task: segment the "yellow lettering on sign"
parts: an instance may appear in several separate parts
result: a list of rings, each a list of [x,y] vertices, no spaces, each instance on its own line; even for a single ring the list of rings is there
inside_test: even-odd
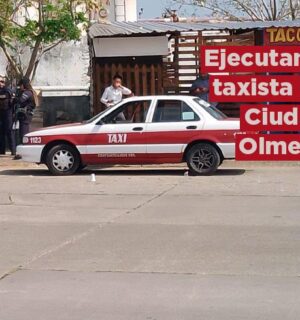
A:
[[[293,43],[300,42],[300,28],[296,27],[298,28],[288,27],[290,28],[267,28],[266,31],[266,36],[268,37],[269,41],[270,44],[275,43],[285,43],[289,44]]]
[[[266,32],[269,33],[270,41],[271,43],[275,41],[275,34],[277,29],[271,28],[266,29]]]
[[[280,28],[281,29],[278,29],[275,39],[275,42],[285,42],[285,35],[284,30]]]
[[[299,43],[300,41],[300,28],[297,28],[296,39]]]
[[[287,42],[291,42],[295,41],[295,29],[291,28],[288,28],[286,32],[286,40]]]

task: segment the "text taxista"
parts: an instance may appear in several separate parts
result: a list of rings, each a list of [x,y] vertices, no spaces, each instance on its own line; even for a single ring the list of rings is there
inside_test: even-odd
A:
[[[263,81],[259,81],[255,78],[251,78],[248,82],[238,82],[234,83],[229,81],[223,81],[221,76],[220,78],[215,78],[212,82],[213,89],[216,96],[236,96],[240,97],[251,96],[270,96],[268,95],[277,96],[282,96],[293,97],[293,85],[289,82],[277,81],[279,80],[271,78],[268,82]]]

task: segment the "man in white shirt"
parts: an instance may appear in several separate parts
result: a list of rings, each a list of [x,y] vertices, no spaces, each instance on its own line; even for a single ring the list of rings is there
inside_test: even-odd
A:
[[[115,75],[113,79],[113,81],[112,85],[106,88],[102,96],[101,101],[106,107],[110,107],[113,106],[122,101],[122,99],[123,95],[128,96],[132,95],[132,91],[126,87],[122,86],[122,77],[119,75]]]

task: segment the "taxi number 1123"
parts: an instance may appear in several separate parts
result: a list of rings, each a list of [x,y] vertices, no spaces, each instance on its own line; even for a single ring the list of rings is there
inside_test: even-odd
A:
[[[41,144],[42,140],[41,137],[30,137],[29,140],[30,144]]]

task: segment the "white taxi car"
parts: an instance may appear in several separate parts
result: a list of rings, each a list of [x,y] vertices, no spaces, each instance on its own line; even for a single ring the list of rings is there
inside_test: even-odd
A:
[[[193,174],[211,174],[216,171],[224,159],[230,159],[235,157],[235,135],[239,130],[240,124],[238,119],[230,119],[218,110],[199,98],[188,96],[147,96],[127,98],[117,105],[108,109],[86,122],[52,127],[29,133],[23,138],[23,144],[19,146],[17,151],[25,162],[45,163],[53,175],[72,175],[87,165],[116,164],[154,164],[186,162]]]

